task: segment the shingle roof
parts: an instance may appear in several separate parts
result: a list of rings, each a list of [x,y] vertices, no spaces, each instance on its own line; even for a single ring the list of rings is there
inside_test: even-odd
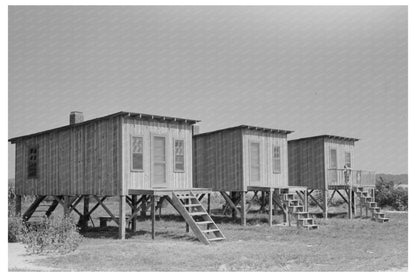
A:
[[[255,130],[264,132],[279,133],[288,134],[293,132],[293,131],[278,129],[269,128],[254,126],[244,125],[241,125],[237,126],[221,129],[203,133],[193,135],[196,136],[201,136],[228,131],[238,129],[242,129]]]
[[[322,135],[307,137],[290,140],[287,142],[298,141],[312,139],[323,138],[336,139],[341,140],[354,141],[354,142],[359,140],[358,138],[344,137],[342,136],[330,135],[324,134],[326,135]]]

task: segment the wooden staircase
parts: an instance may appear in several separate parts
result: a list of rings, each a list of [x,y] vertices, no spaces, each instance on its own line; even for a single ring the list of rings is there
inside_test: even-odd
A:
[[[318,229],[318,225],[316,224],[314,219],[310,216],[309,212],[305,211],[302,201],[298,198],[296,193],[290,193],[288,189],[280,190],[279,194],[274,199],[275,203],[282,207],[286,210],[288,219],[289,226],[291,225],[290,216],[291,215],[296,218],[297,228],[303,228],[309,230]]]
[[[362,212],[362,208],[366,208],[366,214],[368,217],[368,211],[372,212],[371,213],[371,219],[377,222],[383,223],[389,221],[389,218],[386,218],[385,215],[378,206],[374,199],[370,195],[368,191],[365,191],[364,187],[358,186],[354,186],[353,189],[360,201],[359,200],[360,212],[360,217],[363,217]]]
[[[194,233],[201,242],[208,245],[213,241],[218,241],[226,239],[221,231],[212,219],[195,195],[191,192],[181,193],[173,192],[172,195],[171,203],[175,208],[182,216],[193,231]]]
[[[48,201],[46,196],[37,196],[33,203],[31,205],[23,215],[22,217],[24,221],[29,221],[30,219],[34,219],[31,221],[38,221],[42,218],[46,216],[47,217],[49,217],[59,204],[58,200],[54,199],[52,202]]]

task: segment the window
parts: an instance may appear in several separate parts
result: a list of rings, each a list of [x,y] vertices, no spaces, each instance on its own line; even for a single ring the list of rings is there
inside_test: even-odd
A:
[[[134,171],[142,171],[143,169],[143,138],[141,137],[133,137],[135,136],[131,137],[131,170]]]
[[[166,182],[166,138],[161,136],[154,136],[153,139],[153,177],[152,182],[154,185],[158,185],[165,184]]]
[[[184,170],[184,140],[174,140],[174,167],[175,171],[183,172]]]
[[[31,147],[29,148],[28,163],[28,178],[37,178],[38,176],[38,147]]]
[[[350,169],[351,167],[351,153],[349,152],[345,152],[345,165],[349,167]]]
[[[272,159],[273,173],[281,173],[281,169],[280,154],[280,147],[278,146],[273,146],[273,154]]]
[[[330,152],[330,168],[336,169],[337,167],[337,153],[336,149],[331,149]]]
[[[250,144],[250,181],[260,181],[260,144],[258,143],[253,142],[251,143]]]

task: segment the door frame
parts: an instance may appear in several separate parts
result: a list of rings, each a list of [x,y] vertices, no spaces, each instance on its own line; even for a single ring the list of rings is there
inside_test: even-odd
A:
[[[168,186],[168,175],[169,169],[168,171],[169,161],[168,163],[170,155],[169,154],[169,150],[168,135],[165,133],[160,134],[156,133],[151,133],[150,136],[151,136],[150,141],[150,179],[150,187],[153,188],[167,188]],[[165,140],[165,183],[159,184],[154,184],[154,178],[153,174],[154,170],[154,147],[153,149],[154,143],[154,138],[157,137],[163,137]]]

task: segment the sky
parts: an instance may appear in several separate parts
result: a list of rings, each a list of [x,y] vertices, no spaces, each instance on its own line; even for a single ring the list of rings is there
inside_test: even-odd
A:
[[[9,53],[8,132],[9,138],[69,124],[69,111],[82,111],[86,120],[120,111],[127,111],[199,119],[201,132],[243,124],[296,131],[288,139],[324,134],[361,138],[356,144],[355,168],[385,173],[408,173],[408,23],[407,6],[258,6],[158,6],[122,6],[118,7],[80,6],[9,6]],[[14,177],[14,145],[9,144],[9,179]]]

